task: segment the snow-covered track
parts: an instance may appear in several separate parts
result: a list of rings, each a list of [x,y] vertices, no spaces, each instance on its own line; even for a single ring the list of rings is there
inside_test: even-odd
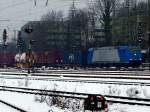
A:
[[[84,74],[77,73],[79,74],[71,73],[73,74],[67,73],[68,74],[62,73],[57,74],[55,73],[56,74],[50,73],[33,73],[29,74],[25,73],[13,72],[0,72],[1,75],[22,75],[26,76],[30,75],[35,76],[50,77],[59,77],[61,76],[71,78],[100,78],[115,79],[129,79],[134,80],[132,79],[137,80],[150,80],[150,74],[146,75],[130,75],[130,73],[127,73],[123,75],[119,74],[115,74],[117,73],[113,74],[108,73],[104,74],[93,74],[95,73],[88,74],[84,73]]]
[[[23,93],[27,94],[42,95],[51,96],[60,97],[73,98],[80,99],[84,99],[88,97],[89,95],[93,95],[102,96],[99,94],[93,94],[79,93],[72,92],[58,91],[51,90],[39,89],[26,88],[16,87],[4,86],[0,86],[0,91],[7,91],[12,92]]]
[[[135,79],[140,80],[150,80],[150,76],[149,76],[145,75],[147,76],[139,75],[141,76],[135,75],[133,76],[129,74],[127,75],[128,74],[124,75],[119,75],[121,74],[114,75],[110,74],[112,75],[108,74],[100,74],[96,75],[91,73],[92,74],[85,74],[87,73],[83,74],[55,74],[41,73],[34,73],[30,75],[35,76],[52,76],[50,77],[54,76],[52,77],[58,77],[62,76],[66,78],[66,77],[73,78],[100,78],[115,79],[130,79],[133,80],[133,79],[137,80]]]
[[[36,77],[28,76],[30,77],[22,76],[0,76],[1,79],[11,80],[15,79],[16,80],[26,80],[35,81],[33,80],[42,81],[54,82],[53,81],[57,82],[55,81],[60,82],[75,82],[84,83],[88,83],[103,84],[113,84],[117,85],[115,84],[120,85],[135,85],[140,86],[138,85],[143,86],[150,86],[150,83],[146,82],[142,82],[144,81],[140,82],[136,81],[137,82],[132,81],[128,82],[130,81],[110,81],[106,80],[108,81],[103,80],[93,79],[87,79],[81,78],[83,79],[79,78],[78,79],[72,78],[67,79],[69,78],[64,79],[66,78],[49,77]]]
[[[26,111],[25,110],[18,107],[5,101],[1,100],[0,99],[0,103],[2,103],[8,106],[8,107],[12,107],[10,108],[17,110],[19,112],[28,112]]]
[[[150,76],[150,72],[148,71],[85,71],[87,70],[83,71],[84,70],[80,71],[49,71],[45,70],[47,71],[37,71],[37,74],[39,72],[40,73],[55,74],[79,74],[80,76],[80,74],[95,75],[122,75],[137,76]]]
[[[7,91],[20,93],[29,94],[42,95],[60,97],[73,98],[80,99],[84,99],[88,97],[88,95],[94,95],[101,96],[98,94],[94,94],[78,93],[70,92],[60,91],[56,91],[48,90],[38,89],[24,88],[12,87],[4,86],[0,86],[0,91]],[[105,97],[107,101],[107,102],[116,103],[125,104],[134,105],[149,106],[150,106],[150,99],[146,99],[136,98],[127,97],[111,96],[105,96]]]
[[[134,105],[148,106],[150,106],[150,99],[136,98],[127,97],[115,96],[110,96],[106,95],[105,97],[108,102],[115,103],[125,104]]]

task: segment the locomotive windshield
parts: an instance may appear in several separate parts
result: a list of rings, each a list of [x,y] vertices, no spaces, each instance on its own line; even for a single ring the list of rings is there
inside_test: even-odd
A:
[[[134,46],[136,47],[129,47],[129,52],[134,53],[140,52],[140,47]]]

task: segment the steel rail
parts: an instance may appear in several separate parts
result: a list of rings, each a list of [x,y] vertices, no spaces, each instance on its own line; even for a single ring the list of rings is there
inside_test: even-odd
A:
[[[61,73],[54,72],[55,73],[43,72],[43,73],[47,73],[47,74],[65,74],[68,75],[68,74],[77,74],[77,75],[79,74],[79,75],[128,75],[128,76],[150,76],[150,73],[138,73],[138,72],[135,72],[135,73],[128,73],[128,72],[99,72],[99,73],[98,72],[95,73],[95,72],[61,72]],[[33,73],[33,74],[36,74],[36,73]],[[40,73],[37,73],[37,74],[40,74]],[[42,72],[41,72],[42,73]]]
[[[0,100],[0,102],[12,108],[21,112],[28,112],[26,111],[25,110],[18,107],[7,102],[2,100]]]
[[[40,75],[38,76],[43,75],[66,75],[66,76],[70,74],[73,75],[77,75],[77,74],[81,75],[85,76],[83,75],[94,76],[106,75],[110,75],[114,76],[112,75],[117,76],[117,75],[120,76],[150,76],[150,72],[141,72],[137,71],[133,72],[127,71],[129,72],[125,72],[119,71],[121,72],[116,71],[110,72],[112,71],[100,71],[94,72],[96,71],[92,72],[91,71],[89,72],[90,71],[86,72],[87,71],[79,72],[69,72],[71,71],[65,72],[56,72],[58,71],[54,72],[50,72],[50,73],[46,71],[42,71],[44,72],[31,73],[30,75]],[[29,74],[25,73],[19,72],[0,72],[1,74],[6,75],[25,75],[25,76]]]
[[[141,80],[150,80],[150,77],[148,76],[134,76],[120,75],[108,75],[110,74],[104,75],[92,75],[82,74],[78,75],[74,74],[55,74],[41,73],[33,73],[29,74],[25,73],[9,72],[3,72],[0,74],[5,75],[21,75],[26,76],[30,75],[35,76],[46,76],[61,77],[59,76],[68,77],[72,77],[76,78],[74,77],[83,78],[107,78],[111,79],[109,78],[114,79],[131,79],[134,80],[132,79]]]
[[[132,79],[139,80],[150,80],[150,77],[146,76],[147,77],[141,76],[123,76],[121,75],[115,76],[107,74],[108,75],[79,75],[73,74],[75,75],[71,74],[70,75],[62,74],[46,74],[42,73],[40,74],[32,74],[32,76],[47,76],[60,77],[60,76],[67,77],[82,78],[100,78],[115,79],[130,79],[134,80]]]
[[[66,94],[80,95],[86,95],[84,96],[95,95],[101,95],[99,94],[92,94],[82,93],[68,92],[64,91],[66,92],[62,91],[49,90],[43,89],[38,89],[28,88],[16,87],[4,86],[0,86],[0,88],[5,89],[12,89],[21,90],[34,91],[42,92],[53,93]]]
[[[54,81],[69,82],[74,82],[89,83],[104,84],[110,84],[125,85],[137,85],[146,86],[150,86],[150,83],[140,82],[134,82],[120,81],[109,81],[97,80],[93,79],[95,80],[89,80],[77,79],[71,78],[73,79],[67,79],[59,78],[61,79],[55,78],[49,78],[51,77],[46,78],[42,78],[28,77],[8,77],[0,76],[0,78],[5,79],[12,79],[21,80],[19,79],[26,80],[35,80],[40,81],[38,80],[45,81]]]
[[[73,98],[78,99],[84,99],[88,97],[90,95],[102,96],[99,94],[93,94],[79,93],[70,92],[58,91],[48,90],[38,89],[24,88],[12,87],[4,86],[0,86],[1,90],[0,88],[0,91],[7,91],[21,93],[31,94],[38,95],[50,96],[59,97]]]
[[[95,95],[100,96],[100,94],[94,94],[78,93],[72,92],[56,91],[47,90],[37,89],[21,88],[12,87],[2,86],[1,87],[0,91],[7,91],[21,93],[40,95],[44,95],[48,96],[46,95],[57,97],[75,98],[78,99],[84,99],[88,97],[88,95]],[[113,96],[108,96],[106,95],[105,97],[107,101],[108,102],[117,103],[126,104],[135,105],[150,106],[150,99],[146,99],[134,98],[127,97]],[[139,102],[142,101],[144,102]],[[115,99],[112,99],[113,98]]]
[[[126,104],[133,105],[137,105],[146,106],[150,106],[150,104],[144,103],[133,102],[123,101],[111,100],[107,100],[108,102],[115,103]]]
[[[149,102],[150,104],[150,99],[140,98],[127,97],[121,96],[116,96],[108,95],[104,95],[105,97],[110,98],[122,99],[129,100],[142,101]]]

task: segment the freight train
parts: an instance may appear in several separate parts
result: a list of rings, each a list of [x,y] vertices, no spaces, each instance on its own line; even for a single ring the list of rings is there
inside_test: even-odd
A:
[[[13,45],[9,45],[8,44],[7,49],[3,49],[2,45],[0,48],[0,66],[5,66],[3,65],[10,66],[15,66],[26,67],[30,65],[39,67],[44,66],[51,66],[55,67],[59,66],[60,67],[71,66],[90,67],[101,67],[105,66],[107,67],[111,66],[115,66],[119,67],[122,66],[126,67],[133,66],[133,67],[138,66],[142,63],[142,54],[140,48],[137,46],[111,46],[95,48],[91,48],[82,50],[76,50],[78,49],[68,51],[68,50],[57,49],[55,48],[45,51],[39,51],[33,52],[33,50],[30,57],[28,54],[28,52],[21,52],[19,53],[17,52],[15,44]]]
[[[44,66],[53,66],[58,67],[56,66],[62,67],[67,66],[71,66],[90,67],[108,67],[112,66],[121,67],[128,67],[130,66],[135,67],[139,66],[142,62],[142,55],[139,47],[135,46],[111,46],[107,47],[91,48],[90,48],[83,52],[82,50],[78,50],[72,51],[71,52],[59,49],[52,49],[48,51],[44,52],[35,52],[31,53],[35,55],[32,56],[32,61],[34,66],[39,66],[37,67]],[[26,58],[28,57],[27,53],[23,53],[21,54],[17,54],[14,59],[15,59],[15,63],[18,65],[28,65],[24,63],[26,63],[28,59]]]

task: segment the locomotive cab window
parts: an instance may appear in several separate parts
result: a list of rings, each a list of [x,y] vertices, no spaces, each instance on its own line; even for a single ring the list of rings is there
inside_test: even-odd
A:
[[[97,107],[98,109],[102,108],[102,102],[98,101],[97,103]]]
[[[133,53],[136,52],[140,52],[140,48],[138,47],[129,47],[129,51]]]

